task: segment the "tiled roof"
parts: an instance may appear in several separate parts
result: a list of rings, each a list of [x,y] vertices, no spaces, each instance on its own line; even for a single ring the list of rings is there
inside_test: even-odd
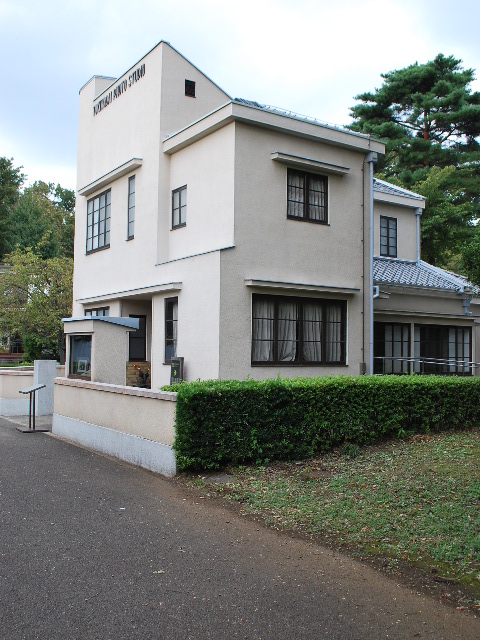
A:
[[[480,288],[471,284],[465,277],[453,273],[439,268],[420,260],[419,262],[387,258],[375,257],[373,261],[373,272],[374,282],[378,284],[390,284],[454,291],[461,293],[465,291],[471,292],[476,296],[480,295]]]
[[[388,194],[393,195],[408,197],[419,200],[425,200],[426,198],[418,194],[397,186],[381,180],[374,178],[374,183],[373,187],[375,191]]]

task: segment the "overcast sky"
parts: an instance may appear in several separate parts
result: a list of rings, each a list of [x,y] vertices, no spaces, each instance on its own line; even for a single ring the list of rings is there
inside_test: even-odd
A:
[[[462,59],[464,67],[473,68],[480,74],[480,0],[258,0],[127,0],[0,0],[0,156],[12,157],[16,166],[23,165],[30,182],[41,179],[75,189],[78,110],[78,91],[94,74],[118,77],[162,39],[168,42],[233,97],[241,97],[288,109],[335,124],[347,124],[355,95],[379,87],[382,82],[380,74],[418,62],[423,63],[441,53]],[[477,79],[471,89],[480,90],[480,83]]]

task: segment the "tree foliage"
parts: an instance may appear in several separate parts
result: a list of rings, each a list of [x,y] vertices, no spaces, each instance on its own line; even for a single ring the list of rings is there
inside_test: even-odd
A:
[[[427,260],[435,264],[450,266],[468,238],[474,235],[473,221],[480,216],[480,145],[478,141],[480,134],[480,93],[471,91],[469,86],[475,77],[473,69],[462,69],[461,60],[439,54],[435,59],[424,64],[415,63],[403,69],[382,74],[385,83],[378,89],[355,96],[360,103],[351,108],[354,121],[350,128],[383,139],[386,143],[386,153],[376,168],[385,179],[428,196],[422,223],[422,249]]]
[[[26,188],[20,196],[16,205],[12,210],[8,219],[9,227],[9,234],[5,244],[8,251],[12,251],[17,247],[23,250],[29,248],[33,249],[44,258],[61,257],[73,257],[74,219],[74,210],[75,196],[74,192],[52,184],[39,181]]]
[[[2,258],[6,249],[8,226],[8,220],[12,210],[17,203],[20,195],[20,191],[26,177],[21,172],[22,167],[14,167],[13,160],[5,157],[0,157],[0,258]]]
[[[64,342],[62,317],[71,316],[72,304],[73,260],[67,257],[54,257],[45,259],[30,249],[23,251],[17,249],[6,257],[7,268],[0,279],[0,326],[3,333],[12,336],[17,334],[23,337],[27,359],[31,359],[48,356],[58,358],[64,362]]]
[[[480,286],[480,230],[477,228],[473,236],[469,242],[464,245],[462,253],[462,259],[461,263],[462,271],[468,278],[473,283]]]

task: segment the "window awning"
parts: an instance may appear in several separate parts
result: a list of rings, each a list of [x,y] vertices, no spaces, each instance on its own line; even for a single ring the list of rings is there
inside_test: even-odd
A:
[[[245,279],[245,286],[273,290],[283,290],[302,291],[337,294],[348,295],[353,295],[359,292],[360,288],[316,284],[298,283],[275,281],[256,279]]]
[[[345,175],[350,172],[350,168],[339,165],[336,165],[313,159],[301,157],[277,151],[271,153],[271,159],[278,162],[306,170],[311,170],[323,173],[338,175]]]
[[[133,171],[142,166],[143,160],[140,158],[133,158],[92,182],[79,189],[77,194],[84,196],[88,196],[113,182],[124,175]]]

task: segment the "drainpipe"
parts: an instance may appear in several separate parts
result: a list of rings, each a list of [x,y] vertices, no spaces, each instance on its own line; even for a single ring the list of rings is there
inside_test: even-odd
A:
[[[374,201],[373,182],[374,166],[378,158],[377,153],[373,152],[369,152],[366,157],[366,161],[369,165],[369,227],[370,231],[369,238],[369,322],[369,368],[368,373],[373,376],[374,353],[373,349],[374,345],[374,338],[373,334],[374,322],[374,305],[373,298],[374,294],[373,283],[373,265],[374,243]]]
[[[416,221],[417,251],[417,263],[419,263],[421,258],[421,248],[420,225],[420,220],[422,215],[422,211],[420,208],[416,208],[415,213],[416,217]]]

